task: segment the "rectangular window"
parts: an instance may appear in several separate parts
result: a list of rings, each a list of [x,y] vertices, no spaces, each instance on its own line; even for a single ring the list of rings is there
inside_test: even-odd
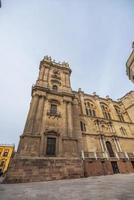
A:
[[[47,144],[46,155],[51,156],[55,156],[56,154],[56,138],[50,137],[48,137],[47,140]]]
[[[51,114],[57,114],[57,105],[53,104],[51,104],[51,109],[50,110]]]
[[[134,169],[134,161],[131,161],[132,166]]]
[[[84,124],[81,120],[80,122],[80,125],[81,131],[86,131],[86,127],[85,122]]]

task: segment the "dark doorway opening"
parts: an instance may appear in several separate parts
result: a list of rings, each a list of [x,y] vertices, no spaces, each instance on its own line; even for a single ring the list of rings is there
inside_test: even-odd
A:
[[[134,161],[131,161],[132,166],[134,169]]]
[[[116,161],[112,161],[111,163],[114,175],[115,174],[120,173],[119,170],[118,165]]]

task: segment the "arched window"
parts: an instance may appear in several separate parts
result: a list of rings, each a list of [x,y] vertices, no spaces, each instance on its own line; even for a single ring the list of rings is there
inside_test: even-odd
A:
[[[107,149],[110,157],[114,157],[114,154],[111,143],[108,141],[107,140],[106,145]]]
[[[55,91],[59,90],[58,89],[58,86],[57,85],[53,85],[52,89]]]
[[[86,113],[88,116],[95,117],[96,115],[95,107],[93,102],[91,101],[89,101],[85,103],[86,111]]]
[[[111,119],[110,111],[109,110],[107,105],[103,103],[101,103],[101,107],[103,114],[104,118],[107,119]]]
[[[120,109],[118,106],[114,106],[118,117],[120,121],[124,122],[124,119]]]

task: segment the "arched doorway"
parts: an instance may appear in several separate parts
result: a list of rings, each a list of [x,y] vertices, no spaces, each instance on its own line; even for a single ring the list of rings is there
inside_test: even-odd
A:
[[[108,141],[107,140],[106,145],[107,149],[110,157],[114,157],[114,154],[111,143]]]

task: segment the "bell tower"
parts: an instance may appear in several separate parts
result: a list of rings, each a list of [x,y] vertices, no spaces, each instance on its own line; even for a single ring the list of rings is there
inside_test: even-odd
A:
[[[71,92],[70,78],[71,70],[69,67],[69,64],[65,62],[60,63],[56,63],[54,59],[53,61],[52,58],[47,56],[46,55],[42,61],[41,61],[39,70],[39,74],[38,79],[36,83],[37,86],[43,87],[50,90],[56,90],[60,92]]]
[[[62,63],[58,63],[51,59],[51,57],[45,56],[43,60],[40,62],[39,73],[36,83],[32,88],[32,97],[29,111],[25,126],[24,131],[20,139],[20,143],[18,149],[18,154],[24,156],[49,156],[49,154],[53,154],[51,156],[78,156],[78,149],[77,144],[78,146],[77,136],[74,129],[75,123],[73,117],[73,113],[76,102],[74,106],[74,95],[71,88],[70,81],[71,70],[68,63],[64,62]]]
[[[80,129],[79,118],[80,112],[79,105],[79,101],[76,93],[73,92],[71,88],[70,81],[71,70],[68,63],[64,62],[62,63],[58,63],[51,59],[51,57],[45,56],[43,60],[40,63],[39,70],[39,74],[36,82],[32,89],[31,97],[31,101],[28,114],[23,133],[20,137],[20,140],[17,152],[11,163],[9,170],[6,177],[5,182],[19,182],[40,181],[66,178],[73,177],[83,177],[83,173],[82,162],[80,158],[81,149],[82,145],[82,134]]]

